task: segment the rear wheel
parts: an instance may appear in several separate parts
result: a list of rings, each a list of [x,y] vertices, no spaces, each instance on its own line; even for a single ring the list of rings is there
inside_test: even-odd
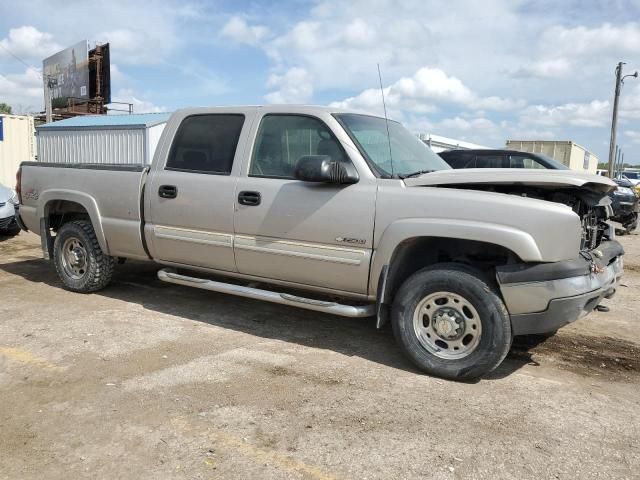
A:
[[[82,219],[64,224],[60,229],[55,239],[54,250],[54,263],[59,277],[67,289],[76,292],[87,293],[99,290],[107,286],[111,280],[115,263],[113,258],[104,254],[101,249],[91,223]]]
[[[427,268],[412,275],[400,288],[394,300],[392,311],[392,321],[395,336],[404,351],[417,367],[429,374],[455,380],[467,380],[480,377],[492,371],[502,362],[509,350],[512,338],[509,316],[502,300],[481,273],[463,265],[444,264]]]

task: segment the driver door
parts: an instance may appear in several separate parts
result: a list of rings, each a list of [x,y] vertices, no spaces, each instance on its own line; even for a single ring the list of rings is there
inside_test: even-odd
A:
[[[307,115],[279,114],[266,114],[261,118],[248,168],[238,181],[234,221],[235,225],[234,248],[237,267],[240,273],[333,290],[366,294],[372,249],[376,190],[376,180],[361,179],[357,184],[341,185],[303,182],[293,178],[293,170],[297,160],[304,155],[328,155],[334,160],[351,162],[343,148],[330,129],[322,120]]]

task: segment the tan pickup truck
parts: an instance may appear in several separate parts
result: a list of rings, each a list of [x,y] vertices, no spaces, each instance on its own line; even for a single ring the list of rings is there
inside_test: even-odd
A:
[[[133,165],[23,163],[18,175],[19,223],[40,235],[45,259],[52,259],[64,287],[83,294],[107,287],[119,259],[152,260],[164,266],[157,275],[164,281],[350,317],[377,316],[378,327],[390,320],[399,345],[420,370],[453,380],[479,377],[493,370],[506,356],[514,335],[551,332],[593,310],[603,298],[613,295],[622,270],[622,250],[606,221],[611,211],[607,194],[616,184],[605,178],[568,171],[453,169],[398,123],[374,116],[324,107],[254,106],[248,107],[183,109],[170,116],[151,166]]]

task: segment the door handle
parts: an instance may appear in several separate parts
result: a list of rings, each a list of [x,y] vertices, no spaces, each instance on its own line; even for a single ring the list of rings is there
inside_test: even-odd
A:
[[[158,194],[161,198],[172,199],[177,197],[177,187],[173,185],[161,185],[158,190]]]
[[[256,206],[260,205],[261,201],[261,195],[259,192],[251,191],[241,191],[238,196],[238,201],[241,205],[252,206]]]

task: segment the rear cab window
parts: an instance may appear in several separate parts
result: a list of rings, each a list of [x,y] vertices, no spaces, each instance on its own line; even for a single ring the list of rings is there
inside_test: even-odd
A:
[[[165,169],[170,170],[219,175],[230,175],[238,143],[245,119],[243,114],[199,114],[187,117],[183,120],[177,132],[172,146],[169,155]]]

